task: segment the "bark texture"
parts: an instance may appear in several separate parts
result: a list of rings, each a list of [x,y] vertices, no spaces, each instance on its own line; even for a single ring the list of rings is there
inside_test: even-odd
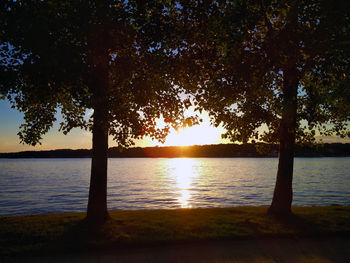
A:
[[[107,209],[107,183],[108,141],[108,123],[106,119],[107,116],[103,105],[101,108],[96,108],[94,111],[93,140],[90,186],[88,203],[87,216],[87,220],[91,222],[102,223],[108,219],[109,217]]]
[[[277,175],[273,198],[271,205],[269,209],[269,213],[277,215],[286,215],[291,213],[291,207],[293,196],[292,184],[293,176],[294,152],[296,125],[297,99],[297,94],[298,82],[296,74],[293,70],[285,70],[283,89],[283,103],[282,116],[280,126],[280,136],[279,155],[279,159]]]
[[[108,92],[109,86],[108,73],[108,69],[103,58],[107,56],[98,56],[98,61],[91,84],[93,93],[93,107],[94,109],[92,135],[93,133],[92,146],[92,153],[91,174],[89,196],[87,214],[87,220],[96,223],[102,223],[108,219],[109,217],[107,210],[107,174],[108,152],[108,137],[109,131],[108,108]]]

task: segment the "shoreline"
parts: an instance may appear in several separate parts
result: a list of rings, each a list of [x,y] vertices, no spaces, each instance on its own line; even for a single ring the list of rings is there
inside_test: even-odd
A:
[[[241,206],[228,206],[206,207],[192,207],[160,208],[147,208],[125,209],[108,209],[108,212],[112,213],[125,212],[137,212],[160,211],[167,211],[186,210],[190,210],[223,209],[241,209],[239,208],[248,209],[256,209],[254,208],[261,209],[268,209],[269,205],[243,205]],[[20,214],[0,214],[0,218],[25,217],[33,217],[40,216],[38,217],[44,216],[42,217],[48,216],[48,217],[52,216],[77,215],[86,215],[86,209],[81,209],[83,210],[75,211],[52,212],[46,213]],[[344,207],[345,208],[350,207],[350,203],[348,204],[343,204],[331,203],[333,204],[315,205],[292,205],[292,209],[318,208],[334,208],[338,207],[340,208]],[[1,225],[1,220],[0,223]]]

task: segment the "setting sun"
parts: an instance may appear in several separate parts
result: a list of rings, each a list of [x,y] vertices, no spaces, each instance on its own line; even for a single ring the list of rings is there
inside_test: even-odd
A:
[[[202,113],[195,112],[194,110],[190,108],[186,112],[185,116],[189,117],[197,115],[201,120],[200,124],[187,127],[181,128],[177,130],[171,128],[170,132],[165,139],[165,142],[163,143],[153,140],[149,137],[144,137],[142,141],[138,142],[141,147],[164,146],[184,146],[201,145],[214,144],[227,143],[230,141],[226,139],[222,139],[221,135],[225,133],[225,129],[221,126],[217,127],[212,126],[210,122],[210,117],[206,111],[202,111]],[[164,120],[160,117],[157,121],[157,127],[162,129],[165,125]]]
[[[154,142],[155,145],[162,146],[183,146],[200,145],[211,144],[226,143],[220,136],[226,131],[221,127],[215,127],[211,125],[210,120],[208,113],[204,111],[200,113],[193,111],[193,109],[188,109],[185,116],[193,116],[197,115],[202,120],[200,124],[188,127],[181,128],[177,130],[172,129],[166,138],[165,143],[161,144]],[[160,127],[164,125],[162,119],[157,123]]]
[[[167,137],[164,145],[169,146],[184,146],[195,145],[212,144],[217,143],[221,140],[220,134],[217,129],[213,127],[208,125],[203,124],[201,125],[193,126],[180,129],[177,131],[172,131]]]

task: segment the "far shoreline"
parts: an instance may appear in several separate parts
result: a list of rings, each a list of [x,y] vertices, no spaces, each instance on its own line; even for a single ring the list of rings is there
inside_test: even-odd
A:
[[[108,158],[274,158],[278,157],[278,144],[253,143],[245,144],[224,144],[204,145],[182,146],[143,147],[136,147],[124,149],[116,147],[109,148],[108,153]],[[295,150],[295,157],[350,157],[350,143],[324,143],[326,144],[296,145]],[[57,150],[28,151],[5,153],[0,153],[0,158],[12,159],[31,158],[91,158],[92,154],[92,149],[55,149]]]

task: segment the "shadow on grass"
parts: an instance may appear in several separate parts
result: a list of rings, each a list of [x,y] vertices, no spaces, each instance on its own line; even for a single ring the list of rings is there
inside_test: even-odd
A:
[[[156,247],[168,244],[204,243],[209,241],[246,240],[269,238],[290,238],[344,236],[350,237],[350,207],[307,207],[293,208],[294,213],[284,218],[267,215],[267,208],[259,207],[235,208],[184,209],[174,210],[149,210],[127,211],[111,211],[111,219],[101,225],[90,224],[83,220],[85,213],[28,216],[16,217],[0,217],[0,229],[1,253],[8,255],[17,255],[32,254],[36,255],[70,254],[82,253],[88,251],[121,248],[146,247]]]
[[[107,248],[111,246],[119,240],[114,233],[115,231],[113,226],[117,225],[114,219],[109,219],[103,224],[94,225],[83,220],[78,221],[70,226],[66,228],[64,232],[54,240],[48,243],[44,250],[49,253],[57,252],[74,253],[84,252],[92,249],[96,250],[97,249]]]
[[[322,229],[319,224],[312,223],[311,221],[297,214],[292,213],[287,216],[280,216],[268,215],[278,222],[284,226],[284,228],[289,229],[292,237],[308,237],[322,235],[324,236],[324,232],[321,231]],[[281,237],[285,237],[286,235],[284,234],[283,233]],[[287,234],[287,238],[289,235]]]
[[[323,207],[300,207],[294,208],[294,213],[292,213],[287,216],[278,216],[268,215],[278,222],[291,231],[295,237],[331,237],[335,236],[342,237],[348,237],[350,234],[350,225],[349,221],[350,217],[350,212],[349,207],[338,206],[334,205],[335,206]]]

